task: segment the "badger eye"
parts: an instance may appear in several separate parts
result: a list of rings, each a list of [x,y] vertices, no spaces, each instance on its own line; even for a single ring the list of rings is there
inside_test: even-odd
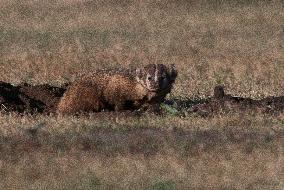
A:
[[[153,78],[150,76],[146,79],[151,80]]]

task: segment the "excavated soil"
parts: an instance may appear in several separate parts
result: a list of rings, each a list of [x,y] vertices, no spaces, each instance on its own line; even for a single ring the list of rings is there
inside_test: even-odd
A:
[[[0,102],[1,110],[5,112],[32,113],[45,113],[43,114],[55,113],[58,102],[64,93],[68,85],[68,84],[61,87],[52,86],[48,84],[36,85],[35,86],[24,83],[17,86],[4,82],[0,82]],[[263,99],[257,100],[249,98],[235,97],[225,93],[223,86],[216,86],[214,89],[214,93],[213,97],[196,101],[188,100],[189,101],[171,100],[164,103],[169,104],[176,104],[179,110],[186,108],[191,113],[196,113],[203,116],[210,116],[210,115],[222,112],[243,111],[250,110],[273,114],[283,112],[284,108],[284,96],[276,97],[267,97]]]
[[[4,112],[8,112],[31,113],[53,113],[56,111],[56,107],[60,98],[66,90],[66,87],[56,87],[46,84],[33,86],[25,83],[17,86],[14,86],[8,83],[0,82],[0,102],[1,108]]]
[[[195,112],[202,116],[206,116],[222,112],[234,112],[255,111],[263,113],[272,114],[276,114],[280,113],[284,111],[284,96],[276,97],[271,96],[258,100],[250,99],[252,98],[235,97],[229,94],[225,94],[224,87],[222,86],[216,86],[214,89],[214,95],[210,98],[202,101],[196,105],[192,106],[190,109],[191,112]]]

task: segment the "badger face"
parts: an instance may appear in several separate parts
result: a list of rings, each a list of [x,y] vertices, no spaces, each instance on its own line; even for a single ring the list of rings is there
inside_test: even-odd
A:
[[[136,70],[136,77],[137,81],[150,91],[152,91],[156,92],[165,89],[169,88],[175,80],[177,75],[177,71],[175,69],[173,65],[170,67],[165,66],[167,65],[159,64],[149,64],[145,66]]]

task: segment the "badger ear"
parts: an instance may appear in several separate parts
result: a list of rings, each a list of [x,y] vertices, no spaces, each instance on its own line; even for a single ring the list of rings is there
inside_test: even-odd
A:
[[[170,79],[173,83],[174,82],[178,74],[178,73],[174,64],[171,64],[168,70],[169,72],[168,71],[170,78]]]

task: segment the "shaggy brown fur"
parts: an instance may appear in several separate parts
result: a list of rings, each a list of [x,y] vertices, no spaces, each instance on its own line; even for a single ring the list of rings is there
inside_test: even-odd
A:
[[[105,110],[113,110],[136,109],[147,103],[152,104],[161,102],[170,91],[177,75],[177,73],[173,66],[171,68],[161,64],[150,64],[137,69],[135,75],[117,73],[113,74],[105,72],[99,72],[85,76],[71,84],[59,102],[57,112],[60,114],[70,114],[93,111],[95,112]]]

